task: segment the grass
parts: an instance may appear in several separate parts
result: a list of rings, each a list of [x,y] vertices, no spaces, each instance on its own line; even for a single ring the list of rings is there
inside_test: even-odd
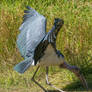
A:
[[[67,61],[69,63],[73,65],[76,65],[80,67],[82,71],[89,83],[90,89],[92,84],[90,81],[92,81],[92,78],[90,77],[92,73],[92,22],[92,9],[91,4],[92,6],[92,1],[90,0],[79,0],[81,1],[75,0],[77,1],[71,0],[72,1],[66,0],[45,0],[47,1],[39,0],[27,0],[29,1],[22,0],[16,1],[18,0],[2,0],[2,2],[0,2],[0,47],[0,88],[5,89],[10,91],[10,89],[12,90],[13,88],[17,90],[19,88],[25,90],[22,88],[33,90],[35,89],[33,84],[29,81],[31,76],[32,76],[33,72],[32,71],[36,68],[32,68],[27,71],[24,75],[21,75],[13,71],[13,69],[14,65],[23,60],[20,55],[17,48],[16,47],[16,40],[17,36],[19,33],[18,29],[21,24],[22,20],[23,12],[26,6],[28,5],[37,10],[37,11],[47,17],[47,31],[50,30],[53,24],[54,18],[58,17],[64,19],[64,25],[61,30],[58,36],[57,41],[57,48],[64,54]],[[50,80],[55,79],[53,76],[59,76],[55,84],[63,89],[68,90],[83,90],[82,86],[81,88],[80,86],[78,81],[74,75],[68,71],[64,70],[60,70],[57,68],[55,69],[51,67],[50,72],[50,76],[53,75]],[[41,68],[39,73],[36,75],[41,77],[42,81],[41,82],[46,86],[43,82],[44,80],[42,79],[43,77],[42,75],[44,70],[45,69]],[[61,80],[61,81],[59,84],[58,82]],[[32,87],[33,87],[33,89],[29,89]],[[73,83],[75,83],[75,87],[74,85]],[[61,84],[62,82],[63,84],[63,85]],[[38,87],[37,90],[39,89],[40,90]]]

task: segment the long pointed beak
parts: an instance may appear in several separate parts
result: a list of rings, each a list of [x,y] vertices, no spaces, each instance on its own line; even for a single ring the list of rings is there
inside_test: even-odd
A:
[[[75,74],[80,80],[84,87],[85,88],[87,89],[88,92],[88,85],[85,78],[84,77],[82,73],[81,75],[80,69],[78,67],[74,66],[72,66],[66,63],[66,61],[64,61],[64,63],[59,66],[62,68],[64,68],[69,70]]]
[[[85,78],[84,78],[83,74],[80,73],[80,70],[76,70],[78,71],[73,71],[75,74],[80,80],[84,87],[85,88],[87,89],[88,92],[88,85]]]

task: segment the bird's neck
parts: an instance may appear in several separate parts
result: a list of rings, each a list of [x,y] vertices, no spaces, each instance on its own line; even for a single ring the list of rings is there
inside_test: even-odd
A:
[[[51,30],[51,32],[54,32],[56,29],[54,25]]]
[[[61,27],[57,28],[56,28],[54,24],[52,28],[50,31],[50,32],[54,32],[54,33],[56,37],[59,31],[60,31]]]

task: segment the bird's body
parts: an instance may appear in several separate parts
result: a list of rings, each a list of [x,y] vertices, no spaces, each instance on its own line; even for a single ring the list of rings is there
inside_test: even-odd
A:
[[[14,71],[15,70],[20,73],[24,73],[30,66],[33,66],[38,65],[38,67],[32,78],[33,81],[45,91],[46,91],[41,85],[34,80],[34,77],[39,68],[39,66],[46,66],[46,78],[47,84],[51,85],[48,81],[48,66],[52,66],[52,65],[56,66],[56,65],[67,69],[71,71],[76,74],[77,78],[78,76],[81,81],[82,81],[83,85],[87,88],[87,84],[83,76],[80,75],[79,70],[77,67],[73,66],[71,66],[65,62],[64,56],[62,54],[58,49],[57,51],[56,45],[56,41],[57,35],[60,30],[60,29],[64,23],[64,21],[62,19],[56,18],[54,22],[54,24],[52,28],[49,32],[46,32],[46,18],[33,9],[29,7],[26,8],[28,9],[24,11],[25,15],[24,13],[23,19],[24,19],[22,24],[19,29],[20,30],[20,34],[18,35],[17,42],[17,46],[21,54],[21,55],[24,59],[25,60],[21,62],[14,67]],[[62,92],[62,90],[58,89],[58,90]]]
[[[58,54],[55,46],[52,45],[52,43],[56,44],[56,38],[58,31],[56,32],[54,31],[58,28],[59,30],[63,24],[63,20],[57,19],[56,18],[54,25],[51,30],[47,33],[46,30],[46,18],[42,15],[41,15],[37,12],[31,8],[29,7],[27,7],[28,10],[23,11],[27,14],[24,15],[24,20],[22,24],[19,29],[20,30],[20,34],[18,35],[17,42],[17,46],[22,56],[23,58],[24,56],[24,61],[21,62],[14,67],[15,70],[21,73],[23,73],[27,70],[30,65],[34,65],[38,64],[39,61],[39,65],[41,64],[41,66],[43,62],[45,66],[46,65],[46,57],[47,59],[47,65],[49,61],[50,64],[48,65],[52,65],[56,62],[56,66],[58,63],[59,62],[53,61],[55,60],[54,57],[51,57],[53,54],[54,53],[56,58],[58,58],[57,55],[58,57],[57,53]],[[49,55],[48,51],[49,51],[47,47],[50,47],[47,45],[51,44],[52,47],[54,47],[52,52],[51,50],[51,52],[49,56],[48,53]],[[60,23],[58,27],[57,22],[59,22]],[[58,59],[56,60],[60,61]],[[46,49],[46,53],[45,51]],[[50,59],[52,58],[52,60]],[[45,61],[43,61],[44,59]],[[51,49],[52,51],[52,48]],[[42,61],[42,63],[41,62]]]
[[[44,55],[39,61],[37,64],[41,66],[57,66],[61,65],[64,61],[64,60],[63,56],[61,60],[61,57],[58,57],[58,55],[54,50],[54,49],[51,45],[50,43],[44,53]]]

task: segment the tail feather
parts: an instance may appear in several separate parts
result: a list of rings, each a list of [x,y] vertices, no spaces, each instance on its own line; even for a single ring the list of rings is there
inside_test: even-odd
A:
[[[29,59],[26,59],[18,64],[14,67],[14,70],[20,73],[24,73],[34,61],[32,58],[27,58]]]

